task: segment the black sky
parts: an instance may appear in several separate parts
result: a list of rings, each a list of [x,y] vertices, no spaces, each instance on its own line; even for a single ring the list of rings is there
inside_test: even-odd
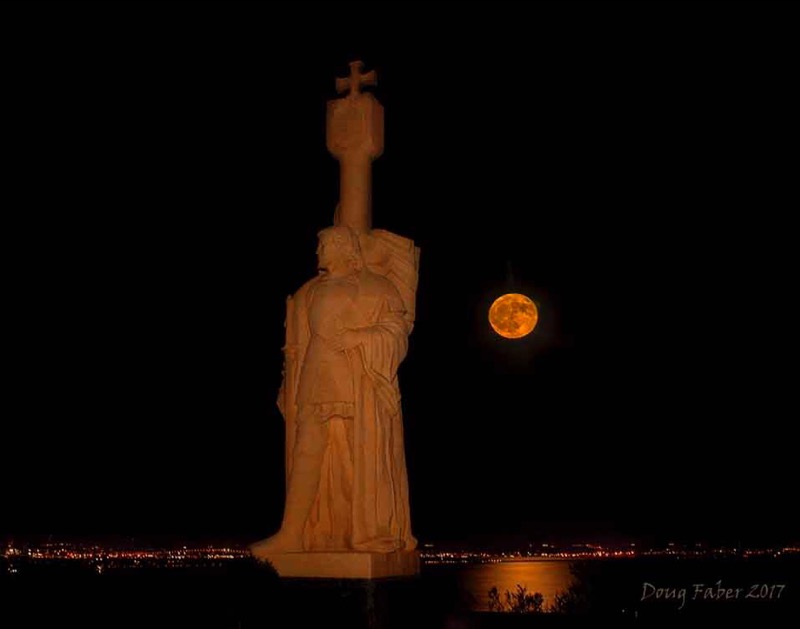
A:
[[[618,536],[759,541],[797,537],[800,527],[792,508],[796,484],[795,326],[791,314],[797,181],[796,14],[789,4],[369,3],[125,4],[13,4],[2,11],[6,164],[3,170],[7,401],[0,441],[5,475],[0,533],[109,534],[259,538],[278,528],[283,500],[282,420],[274,403],[280,381],[284,299],[315,272],[315,233],[330,223],[338,192],[337,166],[324,147],[324,105],[354,57],[379,73],[376,94],[386,108],[386,151],[374,167],[374,224],[414,239],[422,250],[417,323],[401,373],[414,529],[423,541],[525,535]],[[484,317],[492,299],[508,289],[528,294],[539,304],[541,319],[535,334],[517,343],[491,334]]]

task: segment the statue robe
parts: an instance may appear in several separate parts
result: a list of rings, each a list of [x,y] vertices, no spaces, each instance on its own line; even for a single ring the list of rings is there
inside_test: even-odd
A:
[[[347,352],[352,370],[355,396],[353,419],[333,418],[327,421],[327,441],[317,495],[304,529],[304,550],[389,552],[415,549],[416,541],[411,532],[402,417],[397,371],[407,352],[408,338],[413,320],[395,284],[382,274],[374,273],[367,268],[361,275],[355,306],[365,320],[369,340]],[[284,378],[278,403],[286,420],[287,481],[291,472],[298,407],[297,393],[302,365],[310,338],[308,311],[316,278],[303,286],[287,303],[287,338]],[[411,242],[395,236],[394,245]],[[418,251],[411,243],[410,253],[417,257]],[[416,290],[416,273],[411,287]]]

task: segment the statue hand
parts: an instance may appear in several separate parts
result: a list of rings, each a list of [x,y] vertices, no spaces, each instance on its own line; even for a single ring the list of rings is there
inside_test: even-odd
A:
[[[359,345],[364,343],[365,339],[365,332],[358,330],[344,330],[336,335],[331,342],[336,351],[344,351],[352,349]]]

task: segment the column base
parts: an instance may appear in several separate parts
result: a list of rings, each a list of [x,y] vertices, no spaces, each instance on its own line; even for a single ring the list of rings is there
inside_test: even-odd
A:
[[[419,552],[415,551],[401,551],[389,553],[351,552],[299,552],[277,553],[260,553],[256,551],[252,554],[260,560],[269,562],[281,577],[355,579],[376,579],[392,577],[413,576],[419,574],[420,568]]]

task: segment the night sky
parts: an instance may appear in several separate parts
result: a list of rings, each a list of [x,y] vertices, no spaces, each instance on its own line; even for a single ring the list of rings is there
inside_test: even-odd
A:
[[[797,207],[797,39],[790,4],[674,4],[382,3],[359,5],[330,3],[13,5],[2,10],[4,130],[3,198],[5,407],[0,435],[3,470],[0,534],[118,535],[255,540],[276,531],[283,510],[283,424],[275,403],[281,375],[285,298],[316,273],[316,231],[330,224],[338,195],[338,165],[324,147],[324,107],[355,57],[379,73],[375,93],[386,110],[386,150],[374,166],[374,225],[411,238],[422,248],[416,324],[400,373],[414,530],[422,542],[558,537],[674,539],[759,543],[800,538],[795,512],[797,442],[789,433],[797,417],[794,224]],[[505,341],[491,331],[485,317],[492,300],[504,292],[525,292],[540,306],[540,326],[525,340]]]

